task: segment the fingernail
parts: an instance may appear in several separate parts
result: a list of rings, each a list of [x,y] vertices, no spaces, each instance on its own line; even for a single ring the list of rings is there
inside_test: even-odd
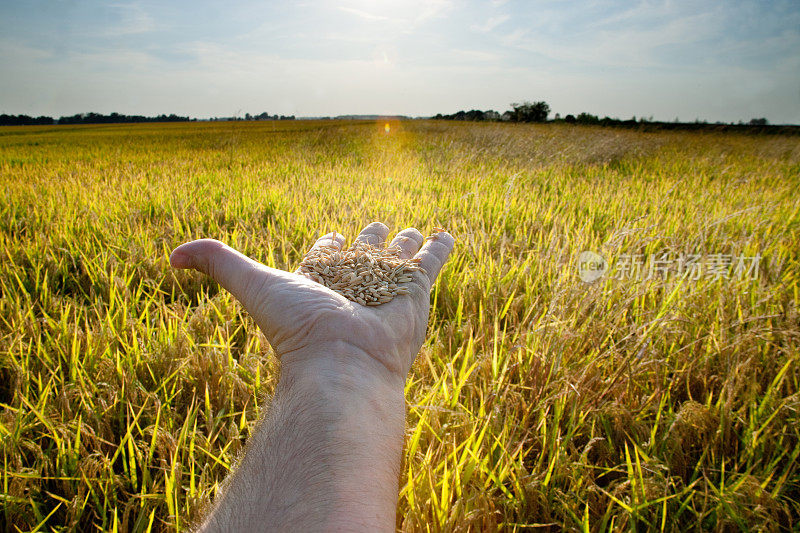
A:
[[[176,250],[170,256],[170,263],[173,268],[184,269],[191,268],[191,257],[184,253]]]

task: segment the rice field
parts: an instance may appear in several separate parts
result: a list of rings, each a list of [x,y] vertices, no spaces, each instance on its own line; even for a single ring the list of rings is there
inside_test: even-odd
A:
[[[215,237],[270,266],[294,270],[315,238],[332,230],[352,238],[365,224],[378,219],[394,230],[415,226],[424,234],[443,226],[457,238],[456,248],[431,294],[430,332],[406,383],[407,427],[396,528],[403,531],[682,531],[797,530],[800,526],[800,292],[800,137],[622,130],[562,125],[477,124],[427,121],[383,122],[296,121],[0,128],[0,486],[0,529],[8,531],[152,531],[189,529],[238,456],[274,388],[280,367],[254,323],[230,295],[197,272],[172,270],[167,255],[178,244],[197,237]],[[607,272],[590,283],[581,279],[587,268]],[[603,260],[593,266],[578,259],[587,250]]]

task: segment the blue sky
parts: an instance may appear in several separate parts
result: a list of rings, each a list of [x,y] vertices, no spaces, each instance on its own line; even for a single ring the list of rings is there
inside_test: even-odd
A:
[[[652,116],[656,119],[735,121],[765,116],[772,123],[800,123],[800,1],[689,2],[553,1],[356,0],[283,2],[144,1],[7,0],[0,3],[0,112],[58,116],[88,111],[145,114],[176,113],[200,118],[262,112],[303,115],[382,114],[427,115],[474,108],[504,110],[519,100],[546,100],[560,114],[585,112],[622,118]]]

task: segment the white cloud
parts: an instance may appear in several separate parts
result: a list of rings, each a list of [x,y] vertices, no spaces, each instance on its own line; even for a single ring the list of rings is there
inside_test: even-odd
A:
[[[478,50],[462,49],[452,49],[451,54],[456,57],[471,61],[486,62],[497,61],[502,57],[497,54],[490,52]]]
[[[509,20],[510,19],[510,15],[502,15],[488,18],[483,24],[476,24],[471,26],[472,30],[483,33],[488,33]]]
[[[664,66],[658,59],[657,49],[672,45],[681,46],[711,38],[719,32],[719,24],[713,13],[699,13],[666,20],[658,26],[642,28],[635,24],[621,27],[607,25],[608,19],[595,22],[584,28],[578,28],[572,34],[561,37],[534,30],[517,29],[499,39],[503,45],[538,54],[560,63],[580,67],[658,68]]]
[[[413,20],[414,25],[419,25],[430,20],[442,17],[453,8],[453,2],[450,0],[417,0],[408,6],[408,11],[417,13]]]
[[[156,29],[156,24],[152,17],[146,12],[142,6],[137,3],[119,3],[115,4],[110,4],[110,7],[115,8],[119,13],[121,20],[120,24],[105,31],[104,34],[109,36],[138,34],[150,32]]]
[[[30,65],[43,61],[49,60],[55,57],[53,52],[35,47],[19,43],[6,39],[0,39],[0,66],[4,69],[9,68],[15,65],[21,66]]]
[[[339,6],[338,9],[345,12],[349,13],[368,20],[388,20],[389,17],[381,15],[378,15],[354,8],[350,7],[343,6]]]
[[[424,23],[442,17],[454,8],[452,0],[405,0],[401,2],[359,2],[354,8],[351,1],[349,5],[338,5],[337,9],[367,20],[378,21],[390,21],[396,26],[404,26],[406,32],[416,29]],[[362,3],[370,6],[368,11],[361,8]]]

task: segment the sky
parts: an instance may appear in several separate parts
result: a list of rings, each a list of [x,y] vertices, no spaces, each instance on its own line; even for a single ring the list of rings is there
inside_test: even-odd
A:
[[[513,102],[545,100],[561,116],[583,112],[625,119],[634,116],[665,120],[728,122],[764,117],[772,123],[800,123],[800,4],[797,0],[751,1],[521,1],[507,0],[475,1],[435,0],[189,1],[1,0],[0,13],[0,113],[58,116],[89,112],[155,115],[172,113],[200,118],[262,113],[307,116],[371,114],[422,116],[473,109],[506,111]]]

